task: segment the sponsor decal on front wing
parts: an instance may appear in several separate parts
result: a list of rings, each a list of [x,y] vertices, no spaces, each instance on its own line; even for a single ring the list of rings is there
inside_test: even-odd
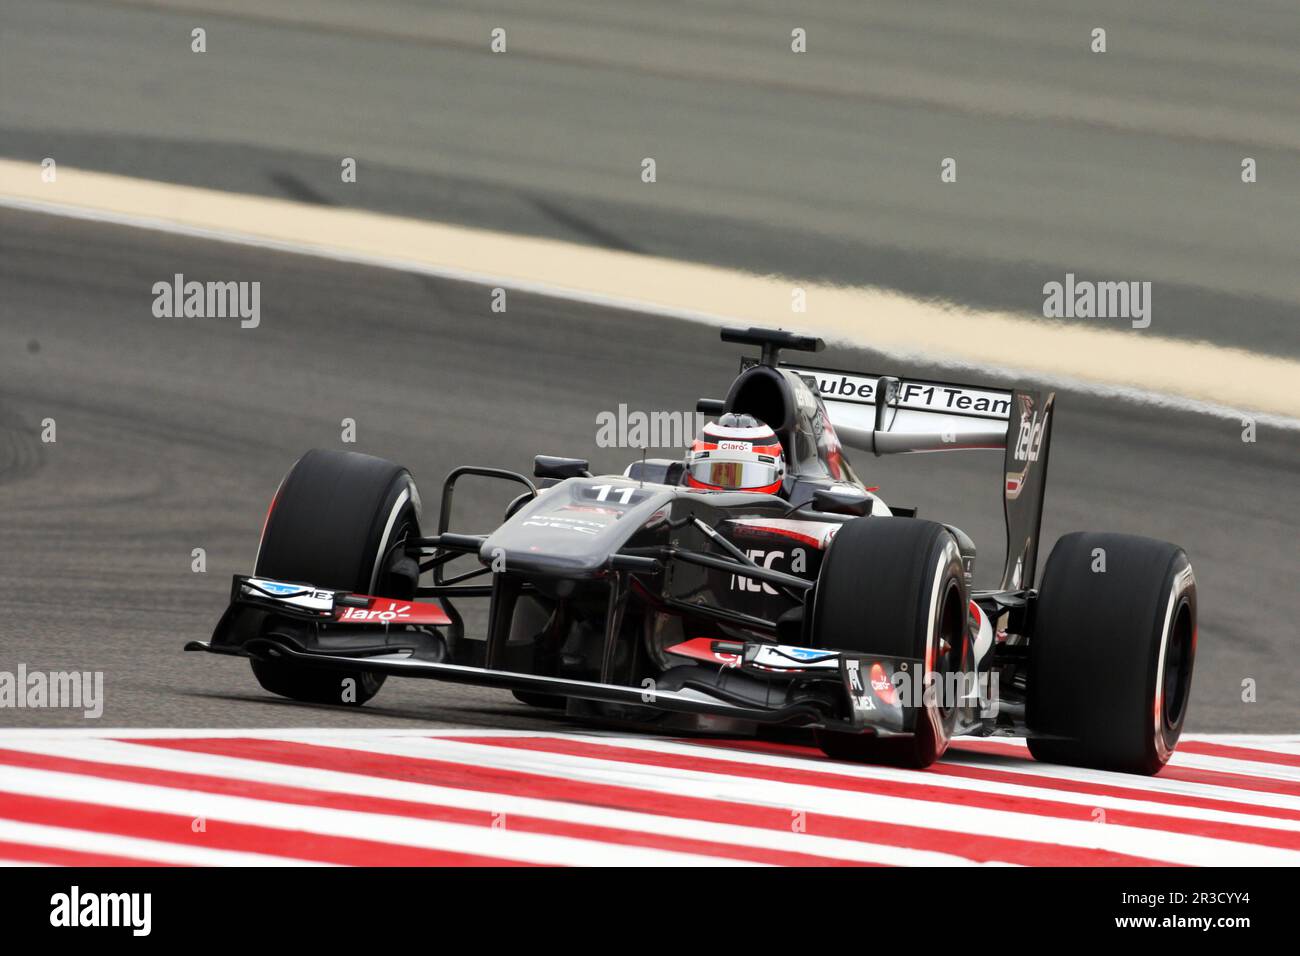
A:
[[[342,623],[381,623],[446,625],[452,623],[440,605],[411,601],[402,601],[383,598],[369,598],[370,606],[366,608],[350,607],[341,607],[336,609],[335,614],[337,620]]]
[[[340,623],[359,624],[383,624],[446,625],[452,622],[440,605],[426,602],[406,601],[363,595],[351,595],[349,600],[365,600],[366,606],[337,605],[335,598],[340,592],[304,585],[250,577],[244,583],[243,592],[249,596],[274,601],[324,616],[331,615]]]
[[[782,670],[793,671],[816,670],[837,670],[839,666],[839,653],[823,649],[805,648],[786,645],[762,645],[752,644],[747,646],[746,664],[764,670]]]
[[[305,610],[323,614],[332,611],[334,606],[334,592],[315,588],[308,585],[294,584],[259,578],[249,578],[244,584],[244,592],[254,597],[273,600]]]

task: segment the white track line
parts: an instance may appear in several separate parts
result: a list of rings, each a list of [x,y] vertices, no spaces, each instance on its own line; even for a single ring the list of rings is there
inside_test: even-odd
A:
[[[790,326],[790,280],[537,238],[385,215],[358,209],[332,208],[61,167],[57,183],[42,183],[38,164],[0,158],[0,206],[384,268],[526,292],[601,307],[710,324],[741,323]],[[947,307],[881,290],[800,283],[807,293],[810,311],[797,315],[798,324],[833,341],[874,349],[890,358],[920,359],[949,368],[1052,382],[1084,392],[1239,420],[1245,407],[1257,423],[1288,429],[1300,428],[1299,406],[1291,384],[1300,373],[1300,364],[1290,359],[1197,342],[1075,324],[1063,325],[1024,315]]]
[[[744,320],[725,314],[664,306],[638,299],[588,291],[570,286],[521,279],[501,274],[433,265],[401,257],[352,253],[316,245],[269,239],[249,233],[189,226],[163,220],[87,209],[55,203],[15,199],[0,195],[0,207],[115,225],[318,258],[350,264],[393,270],[445,280],[495,287],[602,308],[716,326],[743,324]],[[841,339],[841,344],[877,351],[888,359],[931,364],[954,373],[1027,382],[1040,382],[1082,394],[1233,421],[1249,418],[1258,424],[1288,430],[1300,430],[1300,417],[1244,409],[1224,403],[1117,383],[1100,382],[1061,373],[1050,374],[1014,364],[994,364],[969,361],[950,355],[889,347],[866,338]]]

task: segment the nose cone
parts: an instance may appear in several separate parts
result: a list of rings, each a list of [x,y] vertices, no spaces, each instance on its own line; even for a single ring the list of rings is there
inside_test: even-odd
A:
[[[568,479],[540,494],[489,536],[480,549],[480,561],[508,573],[536,574],[579,578],[604,574],[610,556],[618,552],[675,493],[662,487],[642,488],[639,483],[622,477],[605,477]]]

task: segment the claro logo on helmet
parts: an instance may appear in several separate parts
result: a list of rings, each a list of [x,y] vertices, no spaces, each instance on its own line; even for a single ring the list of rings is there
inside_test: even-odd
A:
[[[751,451],[753,446],[751,442],[736,440],[728,440],[724,439],[717,442],[717,449],[722,450]]]
[[[1013,453],[1014,460],[1021,461],[1036,462],[1039,456],[1043,438],[1048,423],[1048,414],[1043,415],[1041,421],[1036,411],[1028,420],[1022,414],[1018,437]]]

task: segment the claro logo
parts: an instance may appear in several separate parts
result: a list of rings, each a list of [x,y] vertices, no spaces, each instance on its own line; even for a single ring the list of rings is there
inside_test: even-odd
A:
[[[1049,415],[1043,414],[1041,421],[1036,411],[1028,420],[1022,414],[1018,438],[1012,455],[1016,461],[1036,462],[1039,456],[1043,438],[1047,426]]]
[[[339,619],[343,621],[379,621],[386,622],[396,620],[404,620],[409,618],[412,605],[389,601],[387,608],[380,608],[377,604],[370,609],[346,608]]]

